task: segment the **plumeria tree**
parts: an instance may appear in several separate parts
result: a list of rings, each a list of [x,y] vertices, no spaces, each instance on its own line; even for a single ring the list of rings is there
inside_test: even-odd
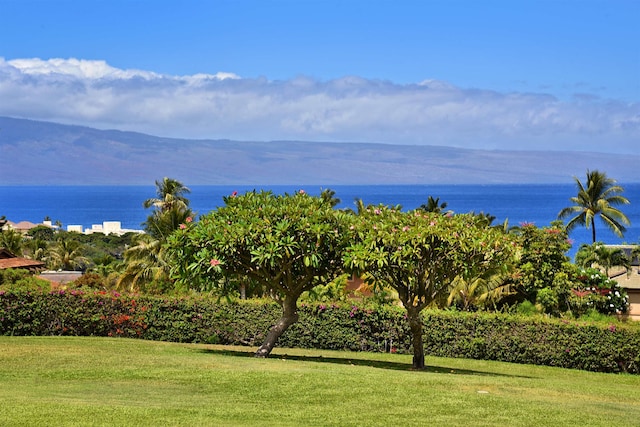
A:
[[[295,194],[276,195],[270,192],[253,192],[240,195],[234,194],[224,198],[224,205],[201,217],[199,221],[181,229],[170,237],[167,249],[172,275],[179,284],[200,290],[215,288],[225,290],[237,286],[245,280],[252,280],[260,285],[280,303],[283,315],[271,329],[262,345],[256,353],[256,357],[267,357],[284,331],[298,320],[297,302],[302,293],[320,285],[329,283],[343,272],[341,256],[350,239],[345,231],[349,213],[333,210],[331,200],[321,197],[313,197],[301,191]]]
[[[445,305],[452,285],[457,278],[469,282],[476,278],[489,278],[510,265],[515,252],[511,236],[490,227],[475,215],[446,215],[420,210],[406,212],[382,206],[368,208],[355,217],[351,227],[354,242],[344,255],[345,265],[377,288],[388,286],[396,290],[406,311],[412,337],[413,355],[413,368],[424,369],[424,352],[422,335],[423,325],[420,314],[423,309],[430,306]]]

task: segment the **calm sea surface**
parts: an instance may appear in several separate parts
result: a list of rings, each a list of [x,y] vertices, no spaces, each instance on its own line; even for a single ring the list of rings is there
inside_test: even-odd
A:
[[[576,192],[574,184],[548,185],[457,185],[453,186],[433,185],[337,186],[330,187],[341,201],[340,208],[355,207],[354,200],[361,197],[366,204],[402,205],[405,210],[416,208],[427,201],[428,196],[439,197],[440,201],[448,204],[447,208],[457,213],[476,212],[489,213],[496,217],[495,225],[508,219],[510,225],[517,225],[523,222],[532,222],[539,226],[545,226],[555,219],[559,211],[570,204],[569,199]],[[54,221],[59,220],[65,225],[82,225],[84,229],[106,221],[121,221],[122,228],[139,229],[149,212],[142,207],[143,200],[155,197],[155,188],[151,186],[0,186],[0,215],[14,222],[26,220],[39,224],[47,215]],[[618,238],[597,221],[598,240],[608,243],[640,243],[640,184],[622,184],[625,189],[625,195],[632,203],[621,208],[632,222],[623,240]],[[222,204],[222,197],[235,191],[242,192],[262,188],[253,186],[191,186],[190,200],[192,209],[202,215]],[[311,194],[319,194],[323,187],[310,185],[305,187],[285,186],[270,186],[264,188],[279,193],[291,193],[303,189]],[[570,236],[574,241],[574,251],[581,243],[590,242],[590,232],[577,228]]]

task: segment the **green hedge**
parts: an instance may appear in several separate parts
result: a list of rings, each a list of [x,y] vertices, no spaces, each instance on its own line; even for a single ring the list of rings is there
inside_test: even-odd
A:
[[[242,301],[231,303],[218,303],[208,298],[166,298],[98,292],[66,291],[43,292],[0,291],[0,335],[41,335],[120,336],[164,341],[259,345],[270,327],[280,315],[280,308],[276,304],[262,301]],[[636,325],[600,325],[551,319],[523,318],[502,314],[426,311],[424,315],[425,327],[425,349],[427,354],[445,357],[460,357],[554,366],[595,371],[640,373],[640,328]],[[300,308],[300,321],[292,326],[280,339],[279,345],[285,347],[317,348],[338,350],[410,352],[410,336],[403,309],[396,307],[385,307],[375,310],[346,305],[304,304]]]

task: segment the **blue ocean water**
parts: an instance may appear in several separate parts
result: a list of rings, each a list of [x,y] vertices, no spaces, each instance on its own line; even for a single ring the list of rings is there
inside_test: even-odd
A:
[[[341,201],[340,208],[355,207],[354,200],[359,197],[367,204],[401,205],[407,211],[427,202],[428,196],[437,197],[456,213],[481,212],[488,213],[496,217],[495,224],[508,220],[510,225],[518,225],[523,222],[531,222],[541,227],[551,223],[563,207],[570,205],[569,199],[576,192],[574,184],[546,184],[542,185],[387,185],[365,186],[339,185],[330,187]],[[155,186],[0,186],[0,215],[14,222],[26,220],[39,224],[48,215],[53,221],[60,220],[64,225],[82,225],[84,229],[106,221],[120,221],[123,228],[140,229],[149,212],[142,207],[143,200],[155,197]],[[241,193],[245,191],[267,189],[277,193],[292,193],[302,189],[311,194],[319,194],[323,187],[310,185],[301,187],[280,185],[260,187],[250,186],[191,186],[190,200],[192,209],[199,214],[207,213],[223,203],[222,197],[236,191]],[[630,243],[640,243],[640,184],[622,184],[625,189],[625,195],[632,203],[621,208],[632,222],[623,239],[617,237],[597,221],[596,226],[599,240],[609,244]],[[590,231],[581,228],[573,231],[570,236],[574,243],[573,253],[581,243],[591,243]]]

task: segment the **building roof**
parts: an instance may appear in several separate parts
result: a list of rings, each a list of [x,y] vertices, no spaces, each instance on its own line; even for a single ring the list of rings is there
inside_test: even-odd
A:
[[[21,221],[17,223],[14,223],[10,221],[8,221],[8,223],[11,227],[12,228],[18,231],[27,231],[38,226],[43,224],[37,224],[27,221]]]
[[[8,258],[0,259],[0,269],[18,268],[29,269],[43,268],[45,265],[45,263],[35,260],[24,258],[15,257],[13,258]]]
[[[46,265],[43,262],[26,258],[18,257],[5,248],[0,247],[0,269],[18,268],[31,269],[37,269],[42,268]]]
[[[625,269],[621,268],[614,270],[612,270],[614,274],[610,274],[610,278],[616,281],[622,288],[629,289],[640,290],[640,268],[636,267],[632,267],[628,274]]]

